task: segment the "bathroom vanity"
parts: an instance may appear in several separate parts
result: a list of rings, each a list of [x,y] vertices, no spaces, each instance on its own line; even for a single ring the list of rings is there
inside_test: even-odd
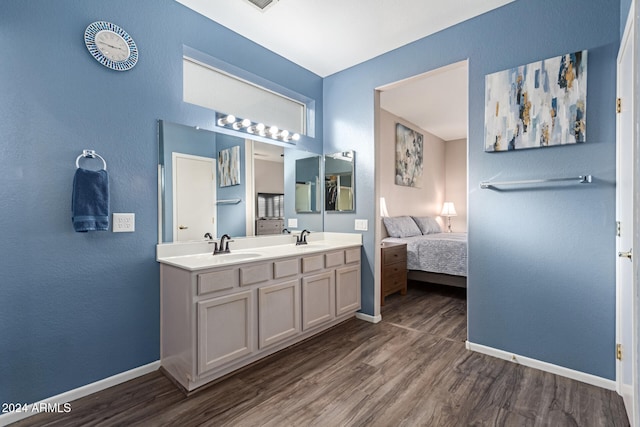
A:
[[[355,315],[361,306],[360,273],[361,235],[344,233],[315,233],[308,245],[296,246],[294,236],[281,236],[239,239],[234,243],[230,254],[212,255],[206,243],[157,245],[161,276],[161,364],[165,372],[187,391],[191,391],[227,374],[327,329]]]

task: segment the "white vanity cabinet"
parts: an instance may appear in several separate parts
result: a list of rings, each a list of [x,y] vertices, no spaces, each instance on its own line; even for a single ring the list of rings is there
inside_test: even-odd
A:
[[[329,271],[305,277],[302,280],[302,304],[304,309],[302,329],[306,331],[335,319],[335,271]]]
[[[251,353],[253,349],[254,323],[253,291],[245,291],[223,297],[207,299],[196,303],[198,319],[197,320],[198,374],[201,374]]]
[[[214,268],[190,269],[161,262],[161,367],[177,384],[190,391],[337,324],[353,316],[360,307],[360,246],[323,251],[311,251],[299,250],[295,256],[223,265]]]
[[[263,349],[275,344],[279,343],[291,337],[298,335],[300,331],[300,283],[299,279],[294,279],[280,284],[265,286],[258,289],[259,297],[258,315],[259,333],[259,348]]]

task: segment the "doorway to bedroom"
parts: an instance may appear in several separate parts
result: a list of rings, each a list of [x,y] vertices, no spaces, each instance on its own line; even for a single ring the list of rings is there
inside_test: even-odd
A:
[[[466,341],[467,216],[468,90],[468,61],[465,60],[377,88],[375,96],[376,140],[376,199],[379,203],[376,221],[376,241],[379,249],[376,258],[376,301],[383,319],[406,327],[421,324],[427,333],[435,333],[437,328],[446,338]],[[385,304],[406,304],[414,318],[392,319],[383,317]],[[451,317],[445,331],[436,319]],[[407,270],[406,282],[402,275]]]

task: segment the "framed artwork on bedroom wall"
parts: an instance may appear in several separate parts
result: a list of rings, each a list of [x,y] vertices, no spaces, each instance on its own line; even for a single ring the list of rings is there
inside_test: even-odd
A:
[[[539,61],[487,75],[485,79],[485,152],[491,152],[544,147],[548,146],[581,143],[586,141],[587,50],[583,50]]]
[[[421,188],[422,186],[423,160],[423,135],[399,123],[396,123],[395,170],[395,183],[398,185]]]

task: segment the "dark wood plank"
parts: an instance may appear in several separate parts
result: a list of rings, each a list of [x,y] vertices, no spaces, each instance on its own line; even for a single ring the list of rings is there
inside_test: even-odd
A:
[[[110,426],[114,425],[169,426],[439,426],[629,426],[621,398],[613,392],[466,350],[466,302],[464,289],[410,284],[407,296],[390,295],[383,310],[383,321],[376,325],[354,319],[347,321],[323,334],[277,354],[188,397],[161,373],[155,372],[73,402],[70,414],[42,414],[17,422],[17,426]]]

